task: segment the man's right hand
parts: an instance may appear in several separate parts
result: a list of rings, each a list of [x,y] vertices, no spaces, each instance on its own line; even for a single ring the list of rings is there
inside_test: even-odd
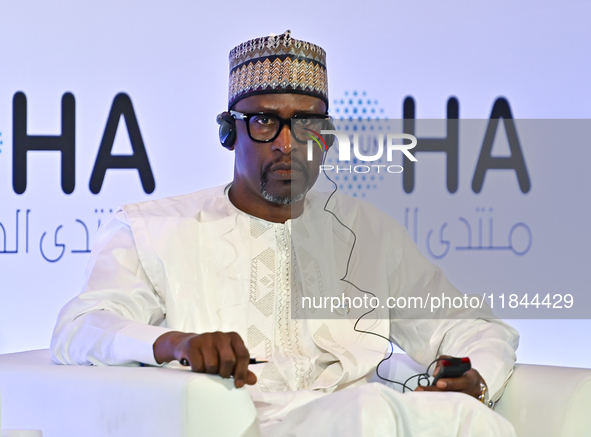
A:
[[[216,374],[226,378],[233,376],[235,387],[240,388],[245,384],[254,385],[257,380],[256,375],[248,370],[250,355],[241,337],[235,332],[224,333],[218,332],[199,334],[187,333],[172,331],[158,337],[153,346],[155,360],[160,364],[176,360],[187,360],[193,372],[212,374]]]

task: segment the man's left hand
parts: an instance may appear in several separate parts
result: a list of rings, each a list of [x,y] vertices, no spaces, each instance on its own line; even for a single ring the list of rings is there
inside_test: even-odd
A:
[[[462,375],[463,376],[452,378],[443,378],[438,380],[435,386],[420,386],[415,389],[415,391],[452,391],[465,393],[478,399],[482,392],[482,386],[485,385],[485,381],[476,369],[472,368]],[[433,375],[436,375],[440,369],[439,361]],[[447,356],[442,356],[438,359],[448,358]]]

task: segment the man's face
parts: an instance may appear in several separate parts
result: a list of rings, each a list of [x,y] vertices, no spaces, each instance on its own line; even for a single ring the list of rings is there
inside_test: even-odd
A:
[[[307,161],[307,142],[299,142],[292,138],[289,127],[284,125],[275,141],[266,143],[256,142],[249,137],[245,120],[236,120],[237,138],[235,144],[235,169],[233,186],[240,195],[243,201],[251,201],[257,203],[264,201],[279,204],[289,204],[303,199],[306,193],[316,181],[322,157],[316,149],[313,161]],[[276,115],[288,119],[297,114],[325,114],[326,104],[320,98],[296,94],[266,94],[246,98],[238,102],[233,109],[246,114],[262,112]]]

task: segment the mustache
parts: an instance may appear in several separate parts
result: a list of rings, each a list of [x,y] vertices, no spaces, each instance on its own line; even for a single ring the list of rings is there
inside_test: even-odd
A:
[[[274,161],[268,164],[264,167],[262,171],[263,179],[267,179],[268,173],[275,170],[286,170],[290,169],[302,171],[303,174],[307,181],[309,177],[309,170],[305,163],[298,158],[293,157],[288,161],[280,159]]]

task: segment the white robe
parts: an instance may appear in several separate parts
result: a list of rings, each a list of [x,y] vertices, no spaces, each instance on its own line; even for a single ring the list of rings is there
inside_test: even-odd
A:
[[[338,218],[325,211],[327,195],[308,192],[303,215],[285,223],[270,223],[244,213],[232,205],[223,186],[187,195],[127,205],[103,225],[95,242],[86,274],[83,292],[64,307],[58,319],[51,345],[54,360],[59,363],[133,365],[139,362],[154,365],[153,344],[157,337],[170,330],[191,332],[236,331],[244,340],[252,356],[271,361],[265,365],[252,366],[260,381],[249,390],[259,410],[260,419],[272,435],[300,434],[275,427],[290,427],[288,417],[302,416],[310,424],[316,402],[334,406],[349,396],[365,399],[373,392],[378,400],[374,410],[390,410],[389,420],[404,433],[412,398],[429,410],[429,402],[447,405],[449,419],[461,424],[466,422],[453,406],[456,398],[441,403],[441,394],[417,393],[405,398],[386,387],[375,388],[365,383],[387,350],[388,342],[373,333],[390,338],[419,363],[426,365],[439,355],[468,356],[485,380],[495,401],[513,369],[518,333],[483,310],[423,312],[428,318],[409,318],[406,310],[378,308],[357,321],[366,310],[352,311],[304,310],[296,304],[305,296],[364,296],[363,289],[377,295],[383,304],[388,296],[396,297],[463,296],[447,280],[439,268],[429,263],[419,252],[403,227],[371,206],[343,195],[335,196],[327,206]],[[465,410],[498,419],[465,395]],[[349,413],[351,420],[363,424],[372,407],[359,416]],[[335,391],[331,401],[324,401],[324,394]],[[337,432],[337,423],[330,424],[327,432]],[[340,280],[349,266],[346,278],[354,287]]]

